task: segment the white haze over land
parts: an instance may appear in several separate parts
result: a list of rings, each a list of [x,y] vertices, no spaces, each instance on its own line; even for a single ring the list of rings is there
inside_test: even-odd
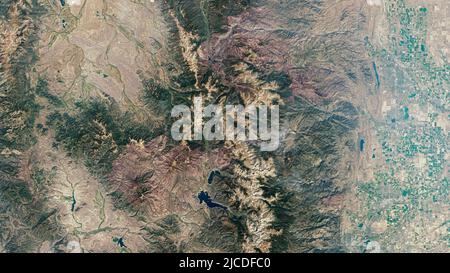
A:
[[[67,0],[66,3],[70,6],[74,6],[81,5],[81,0]]]
[[[382,4],[382,0],[367,0],[367,4],[370,6],[381,6]]]

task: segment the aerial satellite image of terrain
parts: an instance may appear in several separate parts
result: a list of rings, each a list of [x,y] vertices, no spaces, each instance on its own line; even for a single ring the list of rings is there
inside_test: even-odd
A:
[[[0,253],[309,253],[450,252],[449,148],[450,144],[450,0],[0,0]]]

